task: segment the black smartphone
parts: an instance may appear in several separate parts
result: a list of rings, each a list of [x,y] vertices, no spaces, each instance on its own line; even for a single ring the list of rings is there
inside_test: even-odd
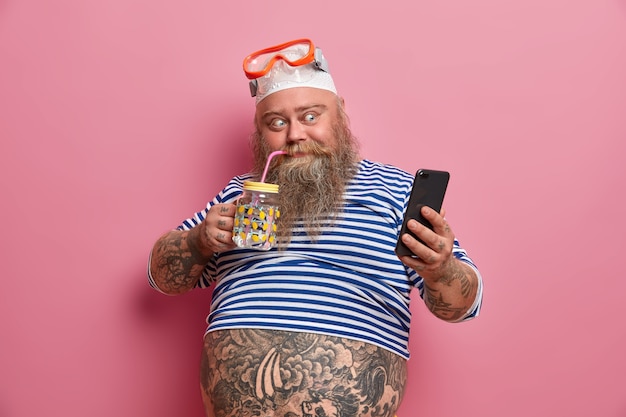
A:
[[[407,224],[410,219],[415,219],[419,222],[432,230],[433,228],[429,221],[424,218],[421,213],[421,207],[427,206],[440,213],[450,176],[449,172],[427,169],[419,169],[416,173],[411,193],[404,216],[403,222],[395,251],[398,256],[414,256],[410,249],[407,248],[401,240],[401,236],[407,232],[420,241],[420,239],[407,229]]]

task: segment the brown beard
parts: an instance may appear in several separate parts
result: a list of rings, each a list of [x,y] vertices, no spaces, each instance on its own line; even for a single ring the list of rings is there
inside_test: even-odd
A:
[[[340,117],[333,127],[333,134],[337,143],[332,149],[314,141],[287,145],[282,149],[290,155],[306,152],[306,156],[295,158],[279,155],[272,158],[265,182],[279,184],[279,204],[281,215],[278,225],[277,237],[279,244],[279,248],[283,248],[289,243],[296,224],[314,241],[320,233],[322,227],[332,224],[337,215],[341,212],[345,188],[348,182],[356,173],[358,157],[358,149],[357,142],[349,129],[346,116],[340,108]],[[269,155],[272,151],[258,130],[251,136],[251,146],[254,156],[254,165],[253,172],[258,181],[260,179]]]

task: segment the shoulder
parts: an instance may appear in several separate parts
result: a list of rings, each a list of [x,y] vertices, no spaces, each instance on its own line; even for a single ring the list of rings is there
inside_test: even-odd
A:
[[[250,173],[244,173],[246,174],[241,174],[234,177],[229,181],[225,188],[226,189],[230,188],[234,188],[243,189],[243,184],[245,181],[249,181],[253,179],[253,175]]]
[[[253,178],[252,174],[246,173],[233,177],[228,183],[209,205],[219,203],[232,202],[240,195],[243,190],[243,183]]]
[[[351,199],[365,205],[371,205],[377,207],[381,205],[392,205],[396,210],[400,210],[405,206],[405,202],[411,190],[414,176],[403,170],[392,165],[366,160],[361,160],[358,164],[358,169],[357,173],[348,186],[348,194]]]
[[[390,185],[402,188],[411,186],[413,181],[414,175],[398,167],[388,164],[364,159],[359,162],[358,171],[356,178],[360,181],[364,181],[376,184],[384,184],[388,186]]]

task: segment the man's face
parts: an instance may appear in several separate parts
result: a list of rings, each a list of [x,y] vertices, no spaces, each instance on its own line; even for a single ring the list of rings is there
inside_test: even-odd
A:
[[[267,97],[257,105],[255,118],[258,129],[271,151],[283,149],[293,152],[295,157],[305,157],[311,145],[317,145],[332,150],[336,148],[336,138],[333,132],[333,127],[338,120],[337,96],[333,93],[322,89],[302,87],[303,88],[292,88],[274,93]]]
[[[258,176],[263,171],[270,153],[277,150],[285,150],[289,155],[279,155],[273,159],[265,181],[280,185],[279,204],[281,208],[281,216],[278,232],[279,241],[288,242],[296,221],[301,219],[309,236],[317,235],[323,224],[327,224],[340,211],[346,184],[353,177],[358,157],[357,145],[347,125],[347,118],[343,113],[342,104],[334,93],[320,89],[299,87],[285,90],[271,94],[258,104],[255,119],[257,130],[252,136],[251,147],[254,154],[254,171]]]

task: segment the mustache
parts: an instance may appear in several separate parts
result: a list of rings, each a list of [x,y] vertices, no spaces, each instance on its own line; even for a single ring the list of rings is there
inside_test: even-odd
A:
[[[302,143],[289,144],[283,147],[281,150],[286,151],[289,156],[293,156],[299,154],[308,154],[318,156],[330,156],[333,154],[332,149],[323,145],[313,141]]]

